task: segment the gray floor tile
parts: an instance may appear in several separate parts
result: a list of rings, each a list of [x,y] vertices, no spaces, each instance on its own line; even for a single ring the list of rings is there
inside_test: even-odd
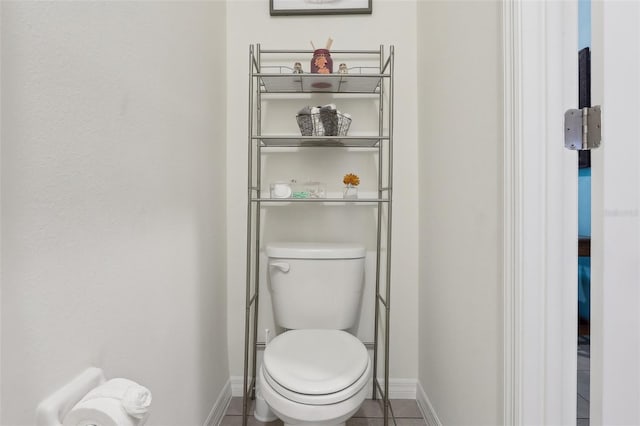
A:
[[[352,418],[347,421],[347,426],[376,426],[383,425],[383,421],[381,419],[361,418]]]
[[[374,400],[366,399],[360,408],[353,417],[356,418],[377,418],[382,417],[383,414],[381,405],[379,400]]]
[[[379,418],[353,418],[347,421],[347,426],[382,426],[384,423],[383,419]],[[396,422],[398,426],[425,426],[426,424],[423,419],[407,418],[396,418]],[[389,424],[393,425],[393,421],[391,419]]]
[[[578,395],[589,401],[590,397],[590,375],[589,371],[577,371],[577,391]]]
[[[577,397],[577,418],[580,419],[589,419],[589,402],[585,399],[579,395]]]
[[[398,426],[422,426],[426,424],[422,418],[417,404],[415,400],[407,399],[390,400],[396,420]],[[347,422],[348,426],[383,426],[383,412],[380,400],[371,400],[369,399],[364,401],[362,406],[352,419]],[[242,424],[242,398],[234,396],[231,400],[225,416],[220,426],[238,426]],[[250,416],[248,424],[251,426],[260,426],[264,425],[273,426],[281,426],[283,422],[279,421],[267,423],[260,423]],[[252,413],[253,405],[252,401],[250,412]]]
[[[222,420],[219,426],[238,426],[242,425],[242,416],[234,416],[226,415]],[[265,423],[260,422],[256,420],[252,417],[249,417],[248,421],[248,425],[253,426],[266,426],[264,425],[273,426],[281,426],[283,425],[282,421],[278,420],[273,422]]]
[[[395,400],[391,400],[391,405],[396,418],[423,418],[415,400],[405,399],[397,399]],[[360,418],[378,418],[383,417],[383,413],[382,402],[379,400],[368,400],[370,399],[364,401],[363,405],[353,417]]]
[[[396,418],[416,418],[421,419],[422,415],[417,404],[416,400],[406,399],[400,399],[396,400],[391,400],[391,404],[393,409],[393,412]]]
[[[242,415],[242,411],[243,399],[240,397],[232,397],[226,412],[226,415]],[[250,399],[249,404],[250,404],[249,409],[249,413],[253,412],[254,401]]]
[[[426,426],[426,422],[421,418],[397,418],[396,416],[397,425],[400,426]]]
[[[579,339],[577,358],[577,426],[589,426],[589,419],[590,415],[589,410],[590,388],[590,344],[586,341],[580,341]]]
[[[590,357],[585,355],[578,352],[577,363],[577,370],[580,371],[588,371],[590,368]]]

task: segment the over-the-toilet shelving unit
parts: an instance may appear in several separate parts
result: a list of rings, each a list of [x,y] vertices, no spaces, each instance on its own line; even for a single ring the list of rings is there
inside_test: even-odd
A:
[[[340,57],[347,57],[350,63],[361,62],[375,65],[350,68],[348,74],[295,74],[285,64],[291,63],[291,58],[312,58],[312,50],[266,50],[258,44],[250,46],[249,59],[248,173],[245,341],[243,396],[243,426],[247,425],[249,413],[249,400],[255,398],[257,349],[265,344],[258,342],[258,329],[261,234],[261,210],[275,206],[282,208],[300,203],[316,203],[317,207],[334,205],[370,208],[376,210],[376,242],[375,265],[375,298],[373,342],[363,342],[373,353],[373,375],[372,398],[380,400],[383,408],[385,426],[394,418],[389,401],[389,373],[391,262],[392,187],[393,165],[393,93],[394,47],[390,46],[387,53],[383,45],[376,50],[331,50],[335,65],[340,61]],[[296,150],[313,149],[345,149],[345,153],[353,150],[369,152],[377,159],[377,189],[356,199],[345,199],[341,197],[295,199],[270,198],[269,191],[264,189],[262,162],[262,154],[283,148]],[[377,103],[377,127],[368,134],[353,136],[301,136],[297,134],[263,134],[263,106],[271,94],[278,96],[297,96],[307,99],[317,93],[327,93],[334,97],[348,97],[359,102]]]

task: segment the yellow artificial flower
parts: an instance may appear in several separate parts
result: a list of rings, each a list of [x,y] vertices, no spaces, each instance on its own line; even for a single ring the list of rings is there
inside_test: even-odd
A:
[[[345,175],[343,179],[343,183],[346,185],[354,186],[358,186],[360,182],[360,178],[355,174],[351,173],[349,173]]]

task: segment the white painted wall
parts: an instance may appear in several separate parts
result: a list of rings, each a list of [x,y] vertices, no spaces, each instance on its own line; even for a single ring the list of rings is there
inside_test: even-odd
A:
[[[0,414],[2,411],[2,388],[1,383],[3,383],[2,362],[2,297],[3,257],[2,253],[3,241],[3,227],[0,225]],[[3,125],[2,112],[4,102],[1,101],[2,97],[2,84],[0,83],[0,224],[2,223],[2,210],[1,206],[2,202],[2,152],[1,145],[3,132],[2,129]],[[0,82],[2,81],[3,67],[1,66],[2,60],[2,51],[1,47],[3,44],[2,40],[3,40],[2,32],[0,29]],[[0,4],[0,22],[2,22],[3,10],[2,6]]]
[[[395,160],[392,282],[392,348],[390,374],[394,379],[413,379],[417,378],[418,288],[418,215],[417,182],[418,171],[417,150],[417,110],[416,35],[416,1],[375,0],[372,15],[308,17],[270,17],[268,1],[229,1],[227,12],[227,32],[232,35],[227,40],[227,68],[229,93],[227,105],[228,123],[227,171],[228,261],[228,324],[230,371],[232,376],[242,376],[245,290],[246,179],[248,76],[248,56],[250,44],[260,43],[265,49],[310,49],[309,41],[313,40],[316,46],[324,44],[328,37],[334,38],[333,49],[377,49],[381,45],[395,45],[396,54],[394,154]],[[315,170],[312,177],[323,181],[337,190],[342,176],[352,164],[341,162],[341,154],[317,153],[328,166],[324,171]],[[274,220],[264,235],[269,239],[290,238],[298,236],[289,226],[292,222]],[[363,114],[358,121],[354,115],[353,131],[365,130]],[[296,132],[295,109],[290,115],[287,130]],[[373,237],[358,229],[360,238],[369,245]],[[371,314],[365,313],[360,323],[372,323]],[[354,222],[362,224],[367,218],[365,213]],[[310,58],[300,58],[307,70]],[[323,237],[323,230],[319,230],[312,237]],[[372,306],[374,301],[370,298],[364,301]],[[264,310],[271,310],[267,303],[263,303]],[[312,97],[314,103],[323,97]]]
[[[226,310],[225,111],[225,2],[2,2],[2,308],[2,392],[0,424],[32,425],[37,403],[90,365],[104,368],[107,377],[126,376],[151,388],[155,405],[148,425],[202,425],[228,379]]]
[[[500,39],[500,2],[448,1],[418,1],[418,21],[419,117],[419,172],[420,217],[419,366],[419,380],[441,423],[446,425],[481,424],[489,425],[502,424],[502,341],[501,266],[502,86]]]

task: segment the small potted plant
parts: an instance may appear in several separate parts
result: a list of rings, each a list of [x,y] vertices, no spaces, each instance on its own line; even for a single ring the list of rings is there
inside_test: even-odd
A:
[[[343,198],[348,199],[358,199],[358,189],[357,187],[360,183],[360,179],[357,175],[352,173],[349,173],[344,176],[343,181],[345,188],[343,194]]]

